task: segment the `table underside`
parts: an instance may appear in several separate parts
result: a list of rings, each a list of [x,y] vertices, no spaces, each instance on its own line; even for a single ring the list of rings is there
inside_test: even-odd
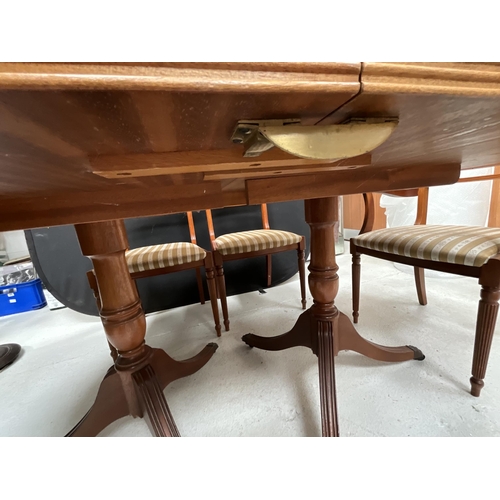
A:
[[[456,182],[458,170],[500,164],[500,68],[497,64],[425,63],[257,63],[197,64],[193,63],[123,64],[26,64],[0,63],[0,230],[8,230],[156,215],[199,209],[301,199]],[[229,141],[238,119],[300,118],[305,125],[341,123],[350,118],[397,117],[400,123],[388,141],[367,155],[328,163],[295,158],[275,148],[256,158],[242,158],[243,147]]]

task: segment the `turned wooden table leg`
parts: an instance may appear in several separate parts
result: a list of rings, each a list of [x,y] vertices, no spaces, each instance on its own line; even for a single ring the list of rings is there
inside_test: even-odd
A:
[[[319,364],[322,429],[323,436],[338,436],[338,428],[335,381],[334,358],[337,351],[338,320],[339,312],[334,304],[334,300],[338,292],[339,286],[335,253],[335,234],[334,229],[335,223],[338,219],[338,197],[321,199],[305,200],[305,218],[311,229],[310,243],[311,255],[308,278],[310,291],[313,298],[313,304],[311,308],[312,334],[316,333],[316,352]]]
[[[75,225],[82,253],[92,259],[98,291],[98,306],[103,325],[115,362],[106,375],[100,387],[94,404],[87,414],[68,435],[73,436],[92,436],[97,434],[113,421],[124,416],[145,417],[153,434],[157,436],[180,436],[164,396],[163,390],[169,382],[196,372],[209,360],[217,348],[217,344],[210,344],[194,358],[181,362],[173,360],[161,349],[153,349],[145,344],[146,322],[137,290],[128,270],[125,254],[128,244],[123,220]]]
[[[338,197],[320,199],[306,200],[305,205],[306,222],[311,226],[310,246],[311,258],[309,268],[309,286],[313,299],[313,306],[301,315],[295,326],[286,334],[268,339],[250,334],[242,338],[250,346],[273,350],[277,350],[299,345],[310,347],[318,357],[319,368],[322,430],[322,436],[338,436],[338,427],[334,365],[334,357],[338,350],[336,339],[339,313],[333,302],[338,292],[338,268],[335,257],[335,245],[334,226],[338,218]]]
[[[338,219],[338,197],[320,199],[306,200],[305,205],[306,222],[310,225],[311,231],[310,241],[311,257],[309,268],[309,286],[313,300],[313,305],[301,315],[291,330],[284,334],[273,337],[264,337],[252,334],[244,335],[242,339],[248,346],[269,350],[280,350],[298,346],[309,347],[318,356],[320,387],[322,436],[338,436],[338,426],[335,379],[334,357],[340,350],[352,350],[377,360],[391,362],[425,359],[420,350],[412,346],[386,347],[368,341],[359,335],[347,316],[339,312],[334,303],[339,286],[335,253],[335,223]]]

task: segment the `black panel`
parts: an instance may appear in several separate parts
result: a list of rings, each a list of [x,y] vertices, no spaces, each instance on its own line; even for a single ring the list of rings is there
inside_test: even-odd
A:
[[[74,226],[59,226],[48,228],[41,228],[25,231],[29,252],[35,268],[40,278],[50,293],[59,301],[70,308],[85,314],[98,315],[94,297],[87,280],[86,272],[92,269],[92,264],[90,260],[82,255],[75,231]]]
[[[50,227],[25,231],[28,247],[37,272],[47,288],[58,300],[72,309],[86,314],[97,315],[95,302],[87,281],[86,272],[92,268],[90,260],[82,255],[73,226]],[[136,282],[145,312],[153,312],[199,302],[195,270],[190,270],[172,274],[141,279]],[[130,248],[180,241],[190,241],[186,214],[175,214],[165,216],[131,219],[125,221]],[[266,287],[265,256],[255,258],[224,263],[227,295],[235,295]],[[251,206],[220,209],[212,211],[216,235],[239,231],[262,228],[260,206]],[[269,220],[272,228],[287,230],[306,236],[307,255],[309,251],[309,228],[304,220],[303,201],[268,204]],[[292,277],[298,270],[296,252],[292,251],[273,255],[272,286],[276,285]],[[194,218],[198,245],[210,250],[210,242],[205,212],[194,212]],[[208,301],[208,294],[205,283],[205,296]]]

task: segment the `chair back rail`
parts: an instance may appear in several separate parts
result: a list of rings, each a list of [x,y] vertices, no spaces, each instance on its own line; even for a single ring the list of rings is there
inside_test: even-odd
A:
[[[210,239],[212,245],[212,249],[216,251],[215,241],[216,237],[214,227],[212,213],[210,209],[208,209],[204,211],[206,212],[207,222]],[[262,227],[267,230],[270,229],[267,204],[261,204],[261,209]]]
[[[418,197],[417,208],[417,213],[414,225],[426,225],[427,219],[429,189],[427,186],[422,188],[415,188],[403,190],[385,191],[379,193],[395,196],[406,197]],[[363,223],[359,233],[360,235],[373,230],[375,219],[375,201],[372,193],[363,193],[365,209]],[[500,171],[499,173],[470,177],[466,177],[458,179],[457,183],[474,182],[500,179]]]
[[[185,213],[187,214],[187,215],[190,238],[192,244],[197,244],[196,234],[195,229],[194,223],[193,216],[191,211]]]

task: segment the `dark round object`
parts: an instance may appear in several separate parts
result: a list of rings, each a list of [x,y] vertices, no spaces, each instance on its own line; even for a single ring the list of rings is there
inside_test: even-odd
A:
[[[17,344],[4,344],[0,346],[0,370],[12,363],[17,358],[21,351],[21,346]]]

